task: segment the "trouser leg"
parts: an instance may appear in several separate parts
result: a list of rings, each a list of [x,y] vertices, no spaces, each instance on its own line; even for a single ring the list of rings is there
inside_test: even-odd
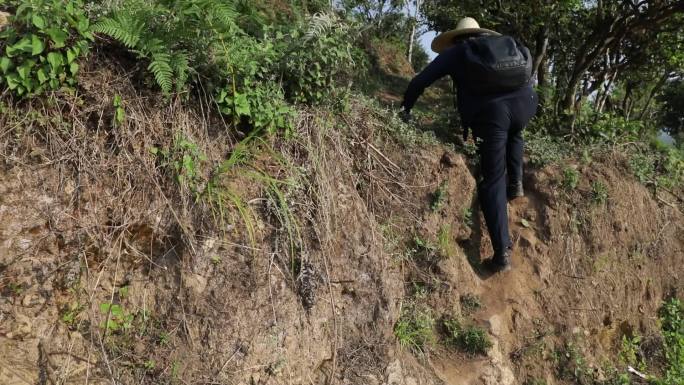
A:
[[[480,169],[481,182],[478,187],[478,191],[481,208],[483,212],[494,250],[497,256],[511,245],[508,226],[506,187],[506,153],[508,138],[508,130],[510,123],[506,109],[501,105],[494,105],[482,114],[484,120],[478,120],[473,126],[475,134],[479,139]]]
[[[536,93],[532,89],[530,92],[519,97],[508,100],[506,102],[511,118],[507,148],[507,170],[509,183],[512,185],[522,182],[523,170],[523,161],[524,141],[522,135],[522,131],[536,113],[538,104],[538,98]]]
[[[522,129],[518,130],[513,130],[509,133],[506,151],[506,156],[508,180],[510,185],[515,185],[522,182],[523,170],[523,155],[524,141],[522,135]]]

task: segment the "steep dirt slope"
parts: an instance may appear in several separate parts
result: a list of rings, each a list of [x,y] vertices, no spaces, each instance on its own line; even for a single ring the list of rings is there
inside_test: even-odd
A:
[[[526,171],[527,197],[510,203],[512,230],[516,241],[515,270],[491,277],[480,270],[479,260],[492,252],[477,208],[473,161],[409,129],[368,101],[353,103],[349,112],[301,111],[294,138],[255,142],[243,149],[201,110],[136,94],[128,83],[105,72],[91,75],[116,87],[105,93],[86,85],[86,108],[76,103],[67,107],[76,121],[63,130],[59,119],[43,119],[40,124],[4,116],[1,121],[17,135],[3,146],[5,158],[0,187],[0,384],[164,384],[520,384],[532,379],[545,379],[548,384],[577,382],[562,369],[574,365],[561,357],[570,343],[589,360],[587,365],[601,373],[605,361],[613,363],[623,334],[656,335],[656,311],[666,293],[682,291],[684,220],[680,209],[662,203],[628,175],[618,154],[598,155],[591,164],[578,164],[581,185],[571,191],[562,190],[558,167]],[[437,342],[426,355],[416,355],[397,344],[393,328],[409,302],[417,301],[416,287],[435,320],[454,316],[485,327],[494,343],[487,356],[467,356]],[[240,150],[250,155],[209,184],[199,178],[197,186],[181,186],[151,148],[172,148],[178,134],[194,144],[207,160],[198,162],[199,174],[209,179],[214,165]],[[124,95],[129,119],[124,127],[113,126],[108,116],[114,94]],[[416,237],[442,246],[442,252],[422,257],[413,252]],[[589,195],[594,180],[607,185],[608,200],[598,203]],[[231,193],[219,206],[205,200],[212,188]],[[482,305],[470,314],[462,309],[463,296],[478,297]]]

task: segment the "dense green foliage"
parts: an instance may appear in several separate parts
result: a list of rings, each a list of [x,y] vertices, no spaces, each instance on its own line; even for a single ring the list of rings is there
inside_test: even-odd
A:
[[[661,123],[664,127],[664,130],[680,140],[680,141],[684,139],[684,114],[681,112],[684,111],[684,79],[681,78],[668,82],[664,88],[662,95],[660,95],[659,100],[663,105],[663,108],[661,112]]]
[[[292,42],[285,44],[286,48],[281,61],[283,79],[286,86],[288,96],[295,101],[302,102],[321,103],[335,86],[338,79],[345,77],[349,79],[355,66],[354,58],[360,54],[354,52],[354,47],[352,43],[355,32],[350,24],[344,23],[333,13],[313,15],[307,24],[299,27],[291,32],[289,38]]]
[[[661,326],[664,339],[665,355],[667,363],[667,368],[664,379],[655,382],[660,385],[672,385],[684,383],[684,306],[681,301],[675,298],[670,298],[662,307],[660,313]]]
[[[212,33],[214,28],[228,30],[233,26],[236,15],[235,10],[227,5],[209,1],[203,3],[188,1],[179,3],[177,7],[171,8],[173,2],[150,2],[142,1],[129,1],[123,6],[115,10],[112,15],[104,18],[94,25],[94,31],[111,36],[136,53],[138,57],[149,60],[148,70],[152,72],[157,83],[164,93],[170,93],[175,82],[176,90],[182,90],[186,85],[190,69],[190,61],[197,66],[208,62],[209,58],[206,51],[200,49],[201,46],[209,46],[217,43]]]
[[[632,151],[629,160],[629,164],[633,173],[641,182],[654,187],[663,187],[669,189],[673,189],[684,186],[684,157],[681,150],[663,145],[656,144],[652,146],[644,145],[638,146]]]
[[[83,10],[82,1],[42,0],[18,1],[14,0],[8,3],[16,8],[15,13],[10,19],[10,25],[0,31],[0,86],[6,87],[18,96],[31,96],[47,90],[56,90],[65,85],[74,86],[80,68],[77,59],[88,52],[88,44],[93,38],[90,28],[90,23]]]
[[[379,39],[400,49],[401,53],[406,53],[406,57],[415,70],[421,70],[426,64],[428,60],[428,55],[418,41],[418,36],[424,32],[419,20],[421,5],[423,0],[339,0],[338,7],[364,27],[362,29],[365,40]]]
[[[339,81],[347,76],[354,67],[353,38],[351,27],[333,13],[317,14],[287,24],[261,25],[257,33],[247,33],[262,21],[257,10],[245,2],[209,0],[153,1],[129,0],[94,25],[95,31],[111,36],[148,64],[147,68],[163,92],[181,91],[202,85],[213,93],[220,112],[233,117],[235,123],[246,123],[257,129],[265,128],[271,131],[277,128],[288,128],[292,111],[286,102],[320,103],[335,91]]]

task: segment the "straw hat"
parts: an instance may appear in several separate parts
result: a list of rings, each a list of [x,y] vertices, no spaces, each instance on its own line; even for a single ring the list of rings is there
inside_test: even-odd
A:
[[[435,53],[440,53],[454,44],[454,38],[461,35],[481,33],[497,36],[501,35],[500,33],[487,29],[481,28],[476,20],[470,17],[465,17],[458,22],[455,29],[445,32],[439,35],[432,41],[431,48]]]

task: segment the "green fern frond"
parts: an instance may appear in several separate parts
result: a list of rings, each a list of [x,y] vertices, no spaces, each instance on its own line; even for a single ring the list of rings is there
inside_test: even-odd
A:
[[[93,26],[93,31],[110,36],[123,44],[129,48],[136,48],[141,38],[142,32],[144,25],[141,21],[136,19],[132,15],[123,14],[112,17],[105,17]]]
[[[309,41],[315,39],[325,36],[328,32],[336,27],[339,23],[339,18],[335,14],[329,13],[318,13],[312,16],[311,16],[308,22],[308,27],[304,37],[304,41]]]
[[[145,36],[141,45],[140,50],[144,52],[145,56],[152,57],[155,55],[163,53],[170,54],[172,50],[167,44],[166,42],[152,35],[153,36]]]
[[[185,86],[188,80],[189,76],[190,68],[188,55],[183,52],[179,52],[181,53],[176,53],[172,56],[170,65],[176,78],[176,90],[181,91]]]
[[[173,84],[173,71],[170,63],[171,59],[170,55],[165,52],[158,52],[153,54],[148,68],[152,73],[157,83],[165,94],[167,94],[171,92]]]
[[[213,8],[214,15],[222,24],[226,25],[230,25],[234,24],[239,15],[238,14],[235,8],[232,4],[216,4]]]
[[[229,27],[234,25],[239,16],[239,14],[236,8],[234,0],[197,0],[196,4],[210,16],[219,21],[223,27]]]

